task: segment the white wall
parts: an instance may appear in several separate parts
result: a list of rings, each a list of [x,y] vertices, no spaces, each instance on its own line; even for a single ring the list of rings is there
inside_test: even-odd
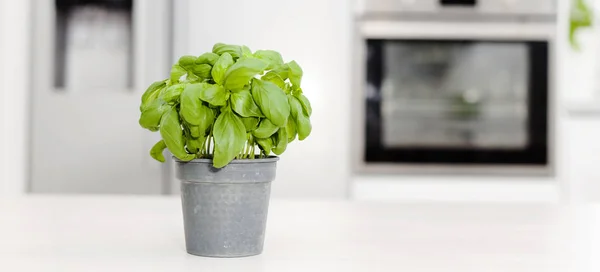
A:
[[[349,118],[350,106],[351,20],[351,0],[309,0],[297,1],[263,0],[248,1],[234,0],[222,0],[220,1],[189,1],[189,22],[188,53],[197,55],[211,49],[214,43],[219,42],[248,45],[252,50],[263,49],[272,49],[280,51],[286,61],[295,60],[304,68],[303,89],[313,106],[313,114],[312,118],[313,130],[312,135],[303,142],[294,141],[289,147],[278,164],[278,176],[273,186],[273,196],[278,197],[326,197],[341,198],[346,195],[346,188],[349,177]]]
[[[30,7],[30,1],[0,0],[0,137],[0,196],[18,195],[25,192],[26,177],[27,133],[29,111],[28,106],[29,82],[34,79],[34,75],[28,74],[29,59]]]

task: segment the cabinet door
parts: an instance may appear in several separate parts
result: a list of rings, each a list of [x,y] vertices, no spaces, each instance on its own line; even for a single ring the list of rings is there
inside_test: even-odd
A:
[[[30,172],[31,178],[30,191],[36,193],[100,193],[155,194],[163,193],[162,165],[149,157],[149,150],[160,137],[140,128],[138,124],[140,96],[152,81],[167,77],[170,64],[169,26],[170,0],[140,1],[90,1],[34,0],[33,61],[31,77],[33,81],[31,97],[32,112],[31,119]]]
[[[566,164],[567,178],[566,182],[569,198],[574,201],[589,201],[596,202],[600,200],[600,116],[577,116],[569,118],[567,125],[566,135],[568,140],[566,144],[565,154],[567,157]]]

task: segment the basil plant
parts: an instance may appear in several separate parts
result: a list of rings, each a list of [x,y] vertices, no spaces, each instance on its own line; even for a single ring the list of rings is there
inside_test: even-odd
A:
[[[150,155],[157,160],[164,163],[163,149],[167,148],[179,160],[188,161],[198,158],[212,158],[214,167],[219,168],[224,167],[234,159],[246,159],[265,158],[272,153],[279,155],[285,151],[288,144],[296,139],[303,140],[311,133],[312,126],[310,120],[312,109],[309,101],[303,94],[301,83],[303,72],[300,66],[294,61],[285,63],[280,53],[270,50],[260,50],[253,52],[246,46],[231,45],[216,43],[211,51],[198,56],[183,56],[171,67],[170,78],[152,83],[142,96],[140,109],[141,113],[139,124],[144,128],[154,132],[159,131],[162,139],[151,148]]]

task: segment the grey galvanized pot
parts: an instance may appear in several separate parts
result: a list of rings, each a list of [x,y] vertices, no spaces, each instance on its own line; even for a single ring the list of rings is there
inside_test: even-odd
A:
[[[198,159],[188,162],[176,160],[176,176],[181,182],[181,194],[187,252],[194,255],[212,257],[239,257],[257,255],[261,253],[263,248],[271,184],[275,177],[277,157],[249,160],[235,160],[226,166],[220,169],[212,167],[212,161],[208,159]]]

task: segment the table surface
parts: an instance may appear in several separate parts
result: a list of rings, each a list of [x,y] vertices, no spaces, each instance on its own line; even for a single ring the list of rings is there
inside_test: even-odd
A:
[[[598,209],[594,207],[575,208],[538,204],[410,203],[386,203],[331,201],[271,201],[264,254],[258,256],[232,259],[207,258],[188,255],[185,251],[179,198],[169,197],[28,196],[22,198],[0,200],[0,271],[245,271],[427,271],[526,272],[539,271],[600,271],[593,268],[594,253],[600,243],[591,242],[598,241]]]

